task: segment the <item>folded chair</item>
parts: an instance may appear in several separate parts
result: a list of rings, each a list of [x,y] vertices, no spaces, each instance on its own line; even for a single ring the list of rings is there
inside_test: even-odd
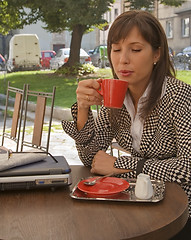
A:
[[[5,138],[8,138],[12,140],[16,143],[16,152],[18,152],[19,147],[19,143],[21,131],[22,118],[23,112],[24,101],[26,89],[26,87],[25,83],[23,89],[21,89],[13,87],[10,86],[10,82],[8,82],[7,92],[5,108],[4,117],[4,121],[2,137],[2,146],[3,146],[5,142],[4,143]],[[7,119],[8,119],[12,118],[11,129],[10,131],[10,127],[7,127]],[[13,114],[11,118],[9,113],[12,112],[13,109]],[[12,106],[14,102],[14,107],[12,110]]]
[[[44,151],[48,153],[51,128],[53,113],[55,95],[56,87],[53,87],[53,91],[51,92],[42,92],[34,91],[30,90],[28,85],[27,84],[26,93],[25,110],[23,124],[23,130],[21,144],[21,152],[23,151],[23,147],[26,146],[26,147],[38,149]],[[32,136],[30,140],[26,139],[26,125],[28,117],[29,111],[28,111],[31,98],[36,101],[35,110],[35,114],[34,123],[32,127]],[[50,111],[46,120],[45,122],[45,112],[47,109],[47,102],[50,101]],[[43,128],[43,126],[47,125],[48,122],[48,133],[47,133],[46,129]],[[42,136],[44,136],[45,140],[46,141],[42,141]]]

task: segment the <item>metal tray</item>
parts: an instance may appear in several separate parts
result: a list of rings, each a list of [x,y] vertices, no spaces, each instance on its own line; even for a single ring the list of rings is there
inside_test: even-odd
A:
[[[164,197],[165,188],[165,184],[163,181],[157,180],[151,180],[153,188],[153,196],[149,199],[145,200],[141,199],[138,199],[135,195],[135,189],[136,179],[128,179],[128,181],[130,185],[128,189],[119,193],[105,196],[101,196],[89,194],[85,192],[80,191],[77,186],[78,186],[79,181],[72,190],[70,194],[71,197],[75,199],[86,200],[98,200],[117,201],[138,202],[151,202],[155,203],[161,201]]]

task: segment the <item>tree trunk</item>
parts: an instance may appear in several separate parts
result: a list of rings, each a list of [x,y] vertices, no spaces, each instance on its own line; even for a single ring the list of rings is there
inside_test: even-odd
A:
[[[85,31],[85,26],[79,24],[79,25],[74,26],[72,34],[71,42],[70,47],[70,56],[67,63],[62,67],[69,67],[74,66],[76,64],[80,62],[80,51],[82,38]]]

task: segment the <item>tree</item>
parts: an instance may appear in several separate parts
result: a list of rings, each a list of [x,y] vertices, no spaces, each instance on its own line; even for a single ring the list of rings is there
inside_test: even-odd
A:
[[[0,34],[4,35],[8,34],[9,31],[15,29],[19,29],[23,27],[25,25],[33,23],[35,20],[34,15],[33,17],[29,16],[25,9],[23,5],[24,1],[17,0],[9,0],[11,1],[4,0],[0,0]]]
[[[25,6],[31,9],[32,13],[39,17],[46,25],[46,29],[51,32],[62,32],[63,30],[67,30],[71,31],[72,36],[70,46],[70,56],[68,62],[63,67],[72,66],[79,62],[80,56],[80,50],[82,38],[84,33],[91,31],[93,26],[107,25],[107,22],[103,18],[103,14],[108,11],[112,3],[114,3],[114,0],[62,0],[48,1],[40,0],[33,0],[33,2],[27,0]]]
[[[14,29],[22,26],[20,21],[19,14],[18,10],[17,10],[13,7],[8,8],[8,3],[6,1],[2,0],[0,0],[0,10],[1,8],[0,15],[0,34],[5,35],[12,29]]]

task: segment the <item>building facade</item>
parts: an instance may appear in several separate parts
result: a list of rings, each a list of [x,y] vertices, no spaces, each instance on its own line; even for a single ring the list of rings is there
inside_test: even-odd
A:
[[[105,13],[103,17],[108,23],[108,29],[104,31],[98,30],[97,32],[99,35],[99,44],[97,45],[102,44],[106,44],[107,42],[107,38],[109,30],[110,27],[112,23],[118,15],[120,15],[123,11],[124,13],[124,0],[116,0],[114,4],[112,6],[111,10]]]
[[[189,1],[188,1],[184,3],[179,7],[173,7],[167,6],[160,4],[158,6],[158,18],[162,25],[166,33],[167,38],[169,46],[170,47],[174,50],[175,54],[182,51],[182,49],[186,47],[191,45],[190,29],[191,17],[191,2]]]

